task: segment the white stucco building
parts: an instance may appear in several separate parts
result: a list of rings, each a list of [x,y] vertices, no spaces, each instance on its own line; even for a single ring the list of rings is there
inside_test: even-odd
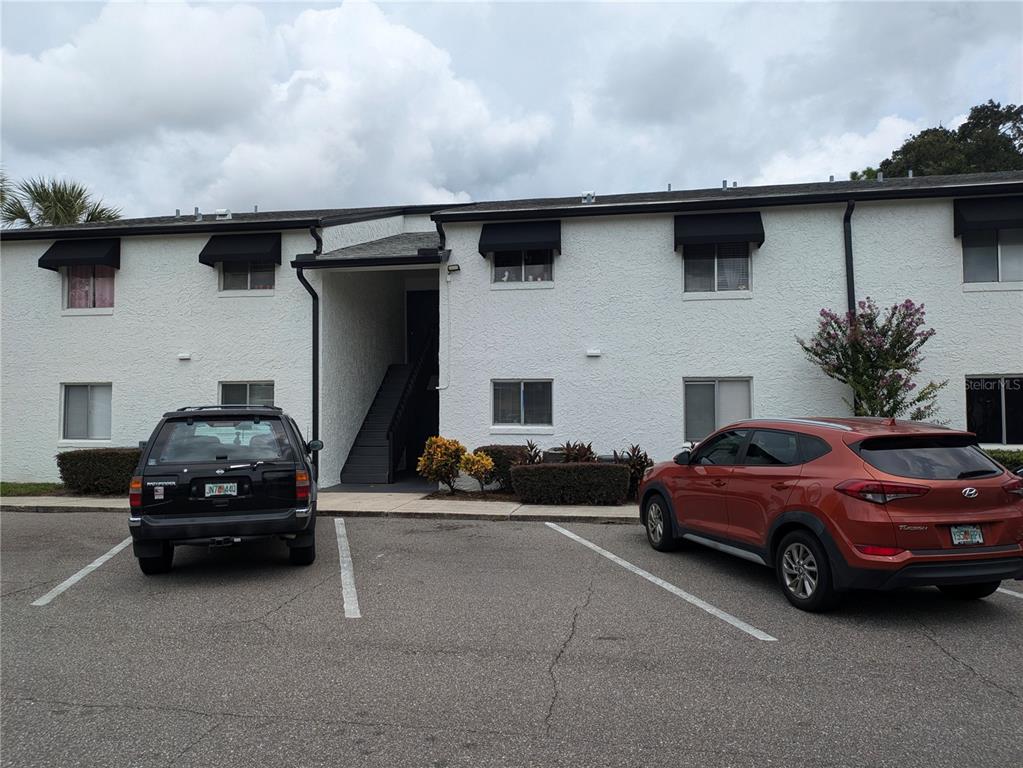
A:
[[[846,391],[807,362],[794,338],[812,335],[822,306],[845,312],[851,297],[923,303],[936,336],[927,345],[924,379],[949,379],[940,396],[940,418],[955,427],[970,427],[989,445],[1023,445],[1023,173],[989,174],[496,202],[452,207],[429,206],[166,217],[3,233],[0,263],[2,402],[0,478],[15,481],[56,479],[55,453],[66,448],[133,445],[146,438],[161,412],[182,406],[220,402],[272,402],[291,413],[307,435],[322,438],[321,482],[385,480],[410,463],[425,436],[439,432],[467,444],[588,441],[602,454],[637,442],[656,458],[670,457],[681,444],[737,417],[847,415]]]

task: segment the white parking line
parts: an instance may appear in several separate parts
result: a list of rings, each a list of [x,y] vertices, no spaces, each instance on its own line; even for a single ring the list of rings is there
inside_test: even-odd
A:
[[[1019,599],[1023,599],[1023,593],[1017,592],[1003,588],[999,588],[997,592],[1009,595]]]
[[[570,531],[554,523],[546,522],[547,526],[587,547],[615,563],[716,617],[759,640],[770,642],[777,642],[776,638],[725,612],[697,597],[627,561]]]
[[[362,618],[355,585],[353,564],[344,521],[341,517],[336,517],[335,522],[340,565],[345,618]]]
[[[56,597],[98,568],[130,544],[132,540],[129,536],[110,550],[76,573],[41,597],[30,604],[33,606],[45,606]]]

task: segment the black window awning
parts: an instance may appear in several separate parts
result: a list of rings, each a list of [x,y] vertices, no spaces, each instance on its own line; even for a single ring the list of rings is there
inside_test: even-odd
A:
[[[964,232],[1018,228],[1023,228],[1023,196],[1007,196],[1003,197],[959,199],[954,200],[954,233],[957,237]]]
[[[120,238],[89,239],[58,240],[38,259],[38,267],[58,271],[61,267],[103,265],[118,269],[120,265]]]
[[[561,220],[544,220],[542,221],[532,221],[497,223],[488,223],[483,225],[479,243],[479,252],[485,256],[489,253],[500,251],[538,249],[546,249],[561,250]]]
[[[199,262],[212,267],[219,263],[268,263],[281,264],[281,234],[277,232],[269,233],[234,235],[212,235],[199,256]]]
[[[736,213],[720,213],[681,215],[675,217],[675,250],[684,245],[751,242],[761,246],[765,238],[763,226],[760,212],[738,212]]]

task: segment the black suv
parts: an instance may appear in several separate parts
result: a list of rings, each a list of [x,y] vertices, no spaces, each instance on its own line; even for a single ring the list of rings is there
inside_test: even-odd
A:
[[[166,413],[147,442],[142,444],[141,459],[131,481],[129,527],[133,540],[134,553],[144,574],[162,573],[171,569],[175,544],[225,546],[255,538],[278,537],[286,540],[292,564],[307,565],[315,560],[316,481],[310,455],[323,448],[320,441],[305,442],[294,420],[279,408],[264,406],[197,406]]]

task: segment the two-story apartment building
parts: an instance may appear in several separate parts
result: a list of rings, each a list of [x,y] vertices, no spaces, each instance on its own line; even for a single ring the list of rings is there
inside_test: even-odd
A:
[[[494,202],[452,207],[430,206],[162,217],[74,227],[5,231],[0,260],[2,403],[0,474],[6,481],[55,478],[54,453],[71,447],[129,445],[145,438],[160,413],[189,403],[246,402],[280,404],[326,446],[320,457],[321,484],[389,480],[396,469],[411,465],[425,436],[439,432],[468,444],[585,441],[603,453],[638,442],[656,458],[667,458],[686,440],[697,440],[722,423],[749,416],[847,415],[846,390],[807,362],[795,339],[813,334],[821,307],[845,311],[855,299],[871,296],[884,306],[909,298],[925,306],[936,335],[927,345],[923,379],[949,379],[940,396],[940,419],[976,431],[984,445],[1023,445],[1023,172]]]

